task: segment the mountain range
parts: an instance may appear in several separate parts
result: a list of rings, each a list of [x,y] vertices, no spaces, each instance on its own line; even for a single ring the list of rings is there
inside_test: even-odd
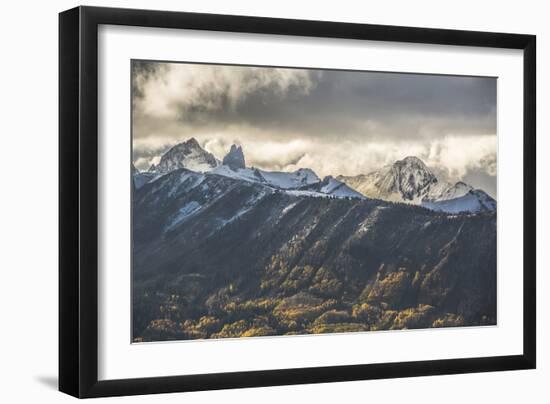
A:
[[[462,181],[450,183],[441,179],[419,158],[410,156],[370,173],[353,176],[338,175],[335,179],[331,175],[321,179],[311,169],[303,168],[293,172],[276,172],[246,167],[244,153],[241,146],[233,145],[221,162],[212,154],[203,149],[196,139],[192,138],[173,147],[163,154],[158,164],[154,165],[146,172],[133,171],[134,184],[137,188],[181,167],[192,171],[220,175],[258,183],[270,187],[308,196],[382,199],[387,201],[419,205],[429,209],[450,213],[469,212],[496,211],[496,201],[481,189],[476,189]]]
[[[318,177],[312,169],[304,168],[291,172],[274,172],[246,166],[244,150],[235,144],[221,161],[203,149],[196,140],[191,139],[169,150],[151,170],[142,173],[132,168],[134,185],[132,218],[133,336],[135,342],[166,340],[305,334],[496,324],[496,202],[485,193],[463,183],[449,184],[439,180],[420,159],[409,157],[379,171],[356,177]]]
[[[427,167],[425,163],[417,157],[409,156],[381,169],[365,175],[361,174],[356,176],[338,176],[337,179],[347,184],[367,197],[396,202],[415,204],[434,210],[443,211],[450,213],[457,213],[461,211],[475,212],[496,210],[496,201],[482,190],[473,188],[472,186],[461,181],[454,183],[450,183],[437,177],[435,173]]]
[[[344,183],[328,176],[321,180],[310,168],[299,169],[293,172],[284,172],[268,171],[255,168],[246,168],[242,147],[233,144],[230,150],[221,162],[210,153],[203,149],[195,139],[192,138],[173,147],[163,154],[158,165],[153,165],[147,172],[140,172],[133,168],[134,185],[139,188],[147,183],[155,180],[167,173],[181,168],[210,175],[219,175],[244,181],[257,183],[272,189],[276,189],[300,195],[315,197],[346,197],[364,199],[365,196],[349,187]]]

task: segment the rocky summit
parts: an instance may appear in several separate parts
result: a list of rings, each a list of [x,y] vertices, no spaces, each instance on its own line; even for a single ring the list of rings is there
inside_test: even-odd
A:
[[[232,145],[229,152],[223,159],[223,164],[229,167],[233,170],[242,169],[246,168],[244,156],[241,146]]]
[[[165,174],[180,168],[186,168],[195,171],[202,172],[210,170],[220,164],[212,154],[203,149],[195,138],[192,138],[184,142],[176,145],[163,154],[158,164],[150,167],[149,172],[157,174]]]

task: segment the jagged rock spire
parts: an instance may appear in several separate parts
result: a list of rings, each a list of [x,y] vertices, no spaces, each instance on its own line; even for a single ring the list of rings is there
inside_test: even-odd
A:
[[[233,144],[228,154],[224,157],[223,161],[223,165],[229,166],[232,170],[242,169],[246,168],[244,155],[241,146],[236,146],[238,145]]]

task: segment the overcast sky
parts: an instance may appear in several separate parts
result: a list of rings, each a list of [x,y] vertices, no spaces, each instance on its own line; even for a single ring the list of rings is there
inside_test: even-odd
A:
[[[207,65],[180,63],[137,62],[133,61],[133,134],[134,162],[139,169],[147,169],[168,147],[192,137],[221,160],[232,143],[242,144],[247,164],[265,169],[289,171],[304,167],[312,168],[319,176],[367,173],[410,155],[418,156],[438,172],[452,180],[464,180],[496,196],[496,79],[490,78],[386,73]]]

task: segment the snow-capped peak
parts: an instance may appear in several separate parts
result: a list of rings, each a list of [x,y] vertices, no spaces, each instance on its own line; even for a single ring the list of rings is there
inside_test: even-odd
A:
[[[396,162],[382,173],[376,183],[376,187],[379,189],[381,196],[394,194],[398,194],[406,201],[413,201],[422,199],[424,191],[431,185],[438,182],[437,178],[425,164],[422,160],[414,156],[410,156]]]
[[[180,168],[185,168],[193,171],[202,172],[209,171],[214,168],[219,164],[215,157],[210,153],[203,149],[195,138],[191,138],[186,141],[175,145],[164,154],[157,165],[152,165],[149,171],[160,174],[165,174]]]
[[[474,191],[473,187],[461,181],[452,183],[439,179],[431,169],[418,157],[409,156],[381,169],[365,175],[359,175],[351,177],[340,176],[336,179],[344,182],[367,197],[389,200],[395,202],[402,202],[416,204],[421,204],[426,207],[432,207],[439,209],[440,205],[435,202],[451,201],[465,196]],[[467,200],[476,202],[478,198],[473,194]],[[489,208],[492,203],[489,199],[487,204]],[[478,206],[474,202],[471,206]]]

